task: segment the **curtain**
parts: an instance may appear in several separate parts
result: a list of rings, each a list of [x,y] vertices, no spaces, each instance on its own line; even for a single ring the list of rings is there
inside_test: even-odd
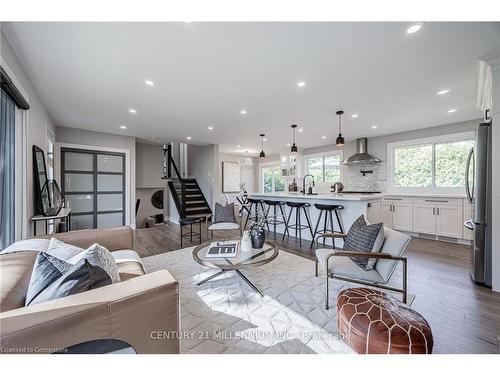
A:
[[[3,90],[1,90],[0,105],[0,249],[3,249],[15,241],[15,110],[16,106]]]

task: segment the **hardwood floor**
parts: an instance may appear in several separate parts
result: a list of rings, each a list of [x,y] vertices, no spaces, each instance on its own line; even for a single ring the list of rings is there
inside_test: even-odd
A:
[[[433,331],[434,339],[434,353],[454,353],[458,354],[475,353],[500,353],[500,293],[496,293],[487,288],[478,286],[471,282],[469,275],[470,248],[463,245],[424,239],[413,238],[407,251],[409,274],[408,278],[409,292],[416,296],[412,306],[427,319]],[[181,248],[179,238],[179,226],[169,223],[164,226],[148,229],[139,229],[135,231],[135,248],[141,257],[177,250]],[[314,260],[313,252],[309,251],[310,241],[302,241],[302,247],[294,237],[281,243],[279,235],[278,242],[280,249]],[[397,269],[390,283],[399,283],[401,279],[401,270]],[[225,233],[220,232],[214,237],[222,239],[232,237]],[[196,245],[198,241],[191,243],[187,237],[182,247]],[[203,228],[203,240],[206,240],[206,230]],[[267,238],[272,240],[272,234],[268,233]]]

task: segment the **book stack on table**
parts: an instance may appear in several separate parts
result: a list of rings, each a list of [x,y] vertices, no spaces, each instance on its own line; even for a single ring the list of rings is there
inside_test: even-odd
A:
[[[234,258],[237,256],[237,252],[239,247],[239,241],[221,241],[217,242],[213,242],[211,243],[207,252],[204,258]]]

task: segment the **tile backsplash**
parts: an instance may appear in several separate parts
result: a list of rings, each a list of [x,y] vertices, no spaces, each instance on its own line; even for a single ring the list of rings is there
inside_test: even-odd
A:
[[[355,191],[378,191],[385,192],[387,187],[387,176],[386,161],[376,165],[354,166],[342,165],[341,176],[341,181],[344,186],[344,190]],[[330,192],[331,183],[316,183],[315,191],[319,193],[326,193]],[[364,176],[361,172],[362,171],[373,171],[373,173],[369,173]]]

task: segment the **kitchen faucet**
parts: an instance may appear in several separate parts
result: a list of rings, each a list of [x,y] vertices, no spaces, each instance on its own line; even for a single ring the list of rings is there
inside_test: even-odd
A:
[[[305,196],[306,192],[305,189],[306,183],[306,179],[309,175],[312,179],[312,186],[315,186],[314,176],[310,174],[306,174],[303,178],[303,185],[302,192]],[[310,195],[312,195],[312,187],[310,186],[308,190],[309,190],[307,194]]]

